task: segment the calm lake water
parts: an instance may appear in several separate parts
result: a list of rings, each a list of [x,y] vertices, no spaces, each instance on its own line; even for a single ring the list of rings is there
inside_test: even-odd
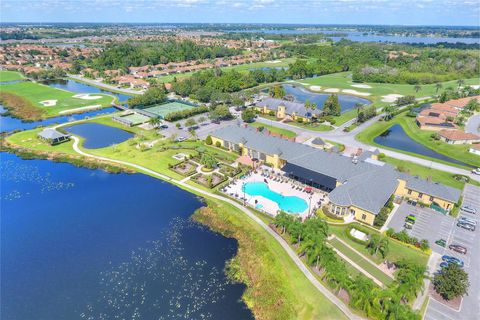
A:
[[[297,101],[301,102],[305,102],[306,100],[310,100],[310,102],[315,103],[319,109],[322,109],[324,104],[326,100],[331,94],[314,93],[297,86],[289,85],[283,85],[288,96],[289,95],[293,95]],[[355,96],[342,94],[337,94],[341,107],[342,113],[351,110],[358,103],[366,105],[370,105],[371,101],[367,99],[360,98]]]
[[[293,35],[296,34],[324,34],[328,35],[337,34],[346,34],[343,37],[329,36],[332,40],[336,42],[342,39],[346,39],[357,42],[381,42],[404,43],[418,43],[433,44],[441,42],[452,43],[479,44],[480,40],[479,38],[457,38],[439,37],[411,36],[389,35],[379,35],[372,33],[367,33],[356,31],[336,31],[312,29],[299,30],[291,29],[257,29],[253,30],[229,30],[229,32],[242,33],[254,33],[277,34]]]
[[[91,170],[43,160],[23,160],[11,154],[0,153],[1,195],[1,236],[2,320],[105,319],[253,319],[251,313],[240,299],[245,287],[228,281],[223,271],[226,261],[235,255],[237,248],[236,241],[223,237],[191,221],[189,217],[202,204],[195,196],[169,184],[142,174],[108,174],[100,170]]]
[[[81,123],[83,124],[72,125],[74,126],[65,127],[65,130],[73,134],[81,136],[85,139],[83,146],[88,149],[104,148],[109,146],[123,142],[133,137],[133,134],[124,130],[118,128],[100,124],[96,123]]]
[[[45,119],[40,121],[26,122],[14,117],[1,115],[3,113],[6,111],[1,103],[0,105],[0,132],[9,132],[15,130],[26,130],[35,128],[39,126],[45,126],[53,124],[59,124],[71,121],[79,120],[89,118],[98,115],[111,113],[119,111],[113,107],[76,114]]]
[[[43,83],[52,87],[66,90],[77,93],[99,93],[108,94],[117,97],[120,102],[124,102],[130,98],[127,94],[116,93],[109,91],[103,90],[99,88],[86,84],[72,80],[68,79],[69,80],[65,80],[56,80],[44,81]]]
[[[438,153],[433,150],[428,148],[417,142],[413,140],[408,136],[400,125],[396,124],[390,128],[382,134],[374,139],[374,142],[379,144],[385,146],[401,150],[416,153],[433,158],[442,160],[453,163],[470,167],[469,165],[457,160]]]

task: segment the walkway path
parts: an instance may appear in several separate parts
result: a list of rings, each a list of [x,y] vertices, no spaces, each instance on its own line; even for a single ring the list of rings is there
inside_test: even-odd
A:
[[[480,114],[476,114],[471,117],[468,120],[465,126],[465,132],[470,133],[476,134],[480,134]]]
[[[76,136],[71,136],[74,141],[73,150],[81,155],[99,160],[116,163],[132,167],[148,174],[170,182],[183,187],[188,190],[191,190],[208,197],[223,201],[232,205],[241,211],[258,224],[276,240],[280,244],[297,266],[312,284],[335,305],[350,319],[359,320],[363,318],[351,312],[349,308],[344,303],[325,287],[318,280],[308,268],[304,264],[290,246],[285,242],[281,236],[276,233],[266,224],[251,211],[237,202],[223,196],[211,193],[167,176],[139,165],[124,161],[107,158],[89,154],[81,150],[78,145],[80,140]]]
[[[272,125],[293,131],[298,134],[307,133],[312,136],[317,137],[350,146],[363,149],[364,150],[376,149],[388,156],[398,159],[408,161],[434,169],[445,171],[454,174],[460,174],[468,176],[473,180],[480,181],[480,176],[475,175],[468,171],[460,168],[417,157],[403,153],[395,151],[374,146],[368,145],[356,140],[355,136],[361,131],[378,120],[381,115],[379,115],[360,125],[350,132],[347,133],[340,131],[321,132],[295,126],[295,125],[285,123],[275,122],[271,120],[260,117],[257,118],[257,121],[270,125]]]
[[[70,75],[69,73],[68,77],[72,78],[72,79],[84,82],[98,87],[105,88],[106,90],[110,90],[120,92],[127,94],[132,94],[136,95],[141,94],[143,93],[138,91],[126,88],[119,88],[116,86],[111,85],[103,83],[103,82],[91,79],[86,78],[76,75]]]

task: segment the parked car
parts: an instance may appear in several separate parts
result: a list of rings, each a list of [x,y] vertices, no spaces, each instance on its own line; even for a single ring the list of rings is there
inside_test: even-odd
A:
[[[413,223],[412,223],[408,221],[408,222],[405,223],[404,226],[405,229],[412,229],[413,227]]]
[[[471,224],[475,226],[477,225],[477,221],[464,216],[461,216],[459,219],[460,222],[463,222]]]
[[[416,216],[412,214],[408,215],[405,219],[406,222],[412,222],[410,223],[415,224],[416,220]]]
[[[446,247],[446,240],[444,239],[440,239],[436,241],[435,240],[435,244],[436,244],[442,247]]]
[[[475,231],[476,227],[475,226],[468,223],[462,222],[458,222],[457,225],[457,227],[460,227],[466,230],[471,231]]]
[[[456,244],[451,244],[450,246],[449,244],[449,249],[450,249],[456,252],[460,253],[465,254],[467,253],[467,249],[464,247],[460,245]]]
[[[168,125],[164,124],[159,127],[162,129],[168,129],[169,128]]]
[[[187,138],[182,136],[178,137],[176,140],[177,142],[181,142],[187,140]]]
[[[214,124],[220,124],[220,121],[218,120],[212,120],[211,123]]]
[[[440,266],[442,269],[447,267],[449,264],[448,262],[442,262],[441,264],[440,262]]]
[[[449,263],[454,263],[462,267],[464,266],[464,262],[461,260],[455,257],[446,255],[443,255],[442,258],[443,261]]]
[[[480,168],[476,168],[471,171],[473,174],[480,175]]]
[[[466,205],[465,205],[461,207],[461,210],[468,213],[475,214],[476,214],[476,209],[470,206]]]
[[[407,204],[413,205],[411,206],[416,206],[417,202],[413,200],[409,200],[408,199]]]

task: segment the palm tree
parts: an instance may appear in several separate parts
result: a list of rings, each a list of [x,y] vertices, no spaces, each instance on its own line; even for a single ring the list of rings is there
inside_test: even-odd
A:
[[[376,308],[375,299],[378,289],[371,280],[363,276],[359,275],[355,279],[352,284],[351,295],[351,299],[350,303],[358,309],[363,311],[367,316],[371,316],[377,311]]]
[[[438,94],[439,89],[440,89],[444,86],[440,83],[436,83],[435,87],[436,89],[436,94]]]
[[[160,117],[156,116],[157,117],[154,117],[149,120],[149,124],[153,126],[154,128],[158,126],[159,125],[161,121],[160,122]]]
[[[421,89],[421,86],[417,84],[417,85],[414,86],[414,89],[417,94]]]

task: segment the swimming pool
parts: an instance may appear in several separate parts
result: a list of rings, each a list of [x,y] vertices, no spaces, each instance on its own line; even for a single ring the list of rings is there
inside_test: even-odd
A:
[[[268,185],[263,182],[249,182],[244,185],[244,189],[245,193],[251,196],[260,196],[270,200],[277,203],[280,209],[281,210],[289,213],[296,214],[303,213],[308,207],[306,201],[296,196],[284,196],[280,194],[269,189]]]

